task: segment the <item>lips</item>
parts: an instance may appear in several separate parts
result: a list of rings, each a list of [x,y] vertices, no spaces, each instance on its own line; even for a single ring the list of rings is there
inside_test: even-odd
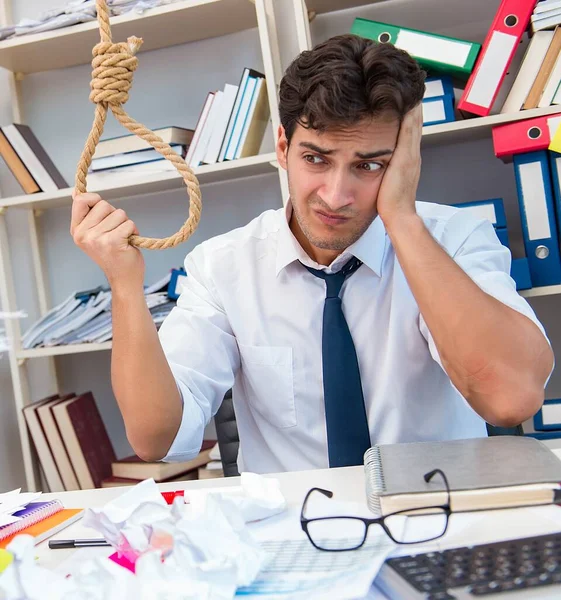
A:
[[[316,210],[315,212],[318,218],[324,223],[328,225],[340,225],[346,223],[348,220],[348,218],[330,214],[325,212]]]

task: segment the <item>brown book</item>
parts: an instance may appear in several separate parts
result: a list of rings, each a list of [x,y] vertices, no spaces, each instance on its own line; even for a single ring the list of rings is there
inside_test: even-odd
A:
[[[103,480],[101,486],[103,488],[127,486],[134,486],[144,480],[141,480],[128,478],[116,477],[112,476]],[[167,483],[183,481],[198,480],[198,473],[197,469],[194,469],[165,480],[160,481],[159,483]]]
[[[75,394],[69,394],[53,401],[45,403],[38,407],[37,412],[38,417],[41,423],[59,472],[66,490],[71,491],[79,490],[80,487],[71,462],[59,428],[53,413],[53,409],[57,404],[75,397]]]
[[[41,191],[41,189],[38,185],[25,165],[6,138],[0,129],[0,155],[4,160],[6,164],[26,194],[33,194]]]
[[[558,56],[561,51],[561,27],[557,26],[554,33],[553,37],[539,71],[523,106],[523,110],[537,108],[552,70],[553,69]]]
[[[59,398],[59,394],[56,394],[27,406],[23,409],[23,413],[44,474],[48,485],[51,492],[57,492],[64,491],[64,485],[57,467],[53,454],[39,418],[36,411],[42,406],[51,402]]]
[[[114,477],[120,477],[132,479],[141,480],[152,478],[157,482],[162,482],[180,474],[197,468],[206,464],[211,460],[209,455],[211,449],[215,446],[216,442],[211,440],[204,440],[199,455],[190,461],[176,463],[158,462],[146,462],[136,456],[132,456],[113,462],[112,467],[112,473]]]
[[[81,489],[88,489],[100,487],[102,480],[111,475],[111,463],[117,459],[115,453],[92,393],[88,392],[74,398],[55,405],[52,409]]]

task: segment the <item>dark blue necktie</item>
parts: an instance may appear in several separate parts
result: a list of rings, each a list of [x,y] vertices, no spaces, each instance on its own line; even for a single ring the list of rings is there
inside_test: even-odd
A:
[[[346,278],[352,275],[363,263],[353,256],[339,272],[332,274],[306,267],[312,274],[326,281],[326,295],[323,316],[322,353],[324,398],[326,416],[329,462],[330,467],[362,465],[364,453],[371,446],[362,388],[359,367],[355,348],[349,328],[342,310],[342,302],[339,294]]]

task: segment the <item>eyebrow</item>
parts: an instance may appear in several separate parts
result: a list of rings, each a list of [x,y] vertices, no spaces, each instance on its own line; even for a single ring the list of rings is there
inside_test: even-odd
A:
[[[376,151],[364,153],[359,152],[355,152],[355,155],[359,158],[365,160],[377,158],[393,154],[393,150],[389,149],[382,149]],[[322,148],[313,143],[304,141],[299,143],[299,146],[306,148],[323,155],[334,155],[337,151],[332,149],[328,149]]]

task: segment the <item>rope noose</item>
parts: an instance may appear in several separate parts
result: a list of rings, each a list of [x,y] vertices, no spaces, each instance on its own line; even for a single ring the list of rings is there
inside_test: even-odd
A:
[[[130,117],[121,106],[128,100],[128,93],[132,86],[133,74],[139,63],[135,55],[144,40],[133,36],[125,43],[113,43],[106,0],[96,0],[97,14],[100,29],[101,41],[93,48],[92,73],[90,100],[96,104],[94,121],[77,168],[75,183],[76,192],[80,194],[87,192],[87,175],[95,150],[103,131],[109,107],[117,120],[127,129],[147,142],[174,165],[183,178],[187,187],[190,201],[190,210],[188,219],[177,233],[168,238],[163,239],[149,238],[133,235],[129,238],[130,244],[140,248],[151,249],[165,249],[176,246],[189,238],[196,229],[200,219],[201,207],[201,195],[198,180],[185,161],[172,150],[170,146],[150,130]]]

